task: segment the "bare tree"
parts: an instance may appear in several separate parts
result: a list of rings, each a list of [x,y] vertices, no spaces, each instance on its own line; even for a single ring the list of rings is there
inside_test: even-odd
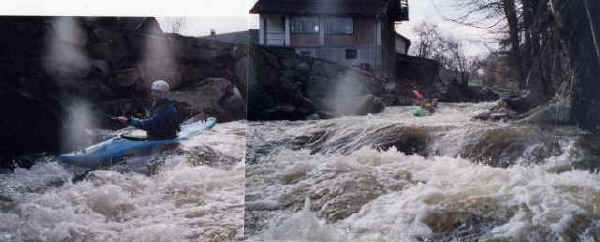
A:
[[[186,18],[184,17],[173,17],[171,18],[167,18],[165,31],[171,33],[173,33],[182,34],[186,26]]]
[[[427,58],[432,58],[435,51],[434,50],[435,46],[434,46],[439,38],[440,34],[439,34],[437,25],[429,24],[423,21],[422,23],[414,27],[413,30],[418,36],[418,40],[415,51],[416,56]]]
[[[423,22],[415,27],[413,30],[417,35],[419,37],[413,54],[420,57],[432,59],[438,61],[442,68],[456,72],[460,76],[457,76],[458,81],[466,85],[475,69],[478,68],[479,62],[477,59],[467,57],[464,50],[464,45],[463,41],[458,40],[452,37],[444,35],[438,30],[438,26]]]
[[[517,80],[521,90],[529,90],[529,94],[537,96],[530,99],[539,104],[553,97],[561,82],[571,80],[566,73],[572,73],[565,51],[565,47],[560,38],[562,34],[556,22],[561,22],[559,14],[554,6],[558,2],[564,3],[559,0],[456,0],[453,4],[458,9],[462,10],[463,15],[445,18],[450,21],[468,26],[479,28],[487,28],[494,33],[500,33],[502,37],[498,40],[502,49],[496,50],[507,58],[505,63],[510,67],[503,76],[512,80]],[[482,18],[491,20],[482,22]],[[587,12],[582,12],[582,19]],[[488,25],[478,24],[480,22],[486,23]]]

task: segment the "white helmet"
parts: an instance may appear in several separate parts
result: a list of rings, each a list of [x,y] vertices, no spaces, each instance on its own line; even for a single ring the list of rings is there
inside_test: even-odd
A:
[[[157,80],[153,82],[151,86],[151,90],[163,92],[168,92],[170,88],[169,84],[166,81],[162,80]]]

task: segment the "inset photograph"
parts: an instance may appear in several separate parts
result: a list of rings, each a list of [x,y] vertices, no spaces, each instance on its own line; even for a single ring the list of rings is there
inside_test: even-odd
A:
[[[249,10],[253,20],[248,85],[248,113],[249,125],[245,204],[245,236],[248,241],[422,241],[598,241],[600,182],[598,174],[598,115],[600,55],[599,43],[600,1],[583,1],[364,0],[310,1],[255,0]]]
[[[244,120],[246,116],[246,83],[248,59],[246,18],[126,17],[4,16],[0,19],[0,29],[3,33],[0,50],[0,98],[2,105],[0,155],[0,241],[230,241],[243,239],[244,182],[247,124]],[[229,38],[233,35],[244,39]]]

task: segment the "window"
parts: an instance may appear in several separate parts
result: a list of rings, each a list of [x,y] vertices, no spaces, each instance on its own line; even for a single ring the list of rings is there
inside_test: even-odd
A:
[[[346,49],[345,51],[345,55],[346,59],[356,59],[357,57],[357,50],[355,49]]]
[[[326,19],[326,33],[331,34],[353,34],[353,21],[352,17],[330,17]]]
[[[292,17],[291,20],[291,33],[319,33],[319,19],[316,17]]]

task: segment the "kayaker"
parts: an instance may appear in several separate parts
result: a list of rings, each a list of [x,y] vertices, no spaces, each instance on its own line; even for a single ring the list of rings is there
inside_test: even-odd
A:
[[[435,112],[435,111],[437,107],[438,101],[436,98],[432,99],[428,99],[424,97],[424,95],[419,92],[416,88],[413,88],[412,92],[420,102],[419,107],[420,105],[423,110],[427,110],[430,114]]]
[[[151,88],[152,107],[150,113],[149,118],[145,119],[140,119],[130,118],[122,116],[117,118],[118,121],[124,124],[128,124],[140,129],[145,130],[147,133],[148,139],[154,140],[167,139],[171,139],[177,137],[177,133],[180,129],[180,122],[178,116],[179,114],[174,101],[167,99],[167,97],[170,87],[166,81],[162,80],[157,80],[152,83]]]

